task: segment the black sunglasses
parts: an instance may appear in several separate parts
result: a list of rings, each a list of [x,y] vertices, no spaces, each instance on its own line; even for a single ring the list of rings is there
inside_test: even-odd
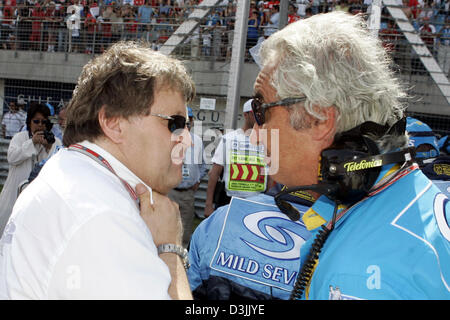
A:
[[[265,122],[265,113],[266,109],[277,106],[288,106],[297,103],[305,101],[307,99],[306,97],[294,98],[286,98],[282,100],[271,103],[264,103],[262,102],[260,97],[254,97],[251,104],[252,109],[255,119],[256,123],[260,126],[264,124]]]
[[[168,120],[168,128],[171,133],[173,133],[177,130],[180,129],[184,129],[187,125],[186,117],[180,115],[176,115],[168,116],[160,114],[155,114],[151,113],[150,115],[159,117],[163,119]]]
[[[35,124],[41,124],[46,125],[48,121],[49,120],[44,119],[44,120],[37,119],[33,119],[32,122]]]

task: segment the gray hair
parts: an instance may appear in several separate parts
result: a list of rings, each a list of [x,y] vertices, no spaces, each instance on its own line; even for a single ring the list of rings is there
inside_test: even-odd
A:
[[[291,108],[291,125],[296,129],[307,127],[310,117],[324,121],[324,108],[335,106],[338,112],[336,123],[337,133],[349,130],[366,121],[371,121],[384,125],[392,125],[403,117],[405,107],[401,100],[406,97],[406,93],[389,68],[391,60],[378,39],[369,32],[362,17],[339,12],[323,13],[291,24],[274,34],[263,43],[260,53],[263,67],[267,65],[275,66],[271,84],[276,90],[280,99],[307,96],[304,106],[297,105]],[[406,139],[398,142],[404,145]]]

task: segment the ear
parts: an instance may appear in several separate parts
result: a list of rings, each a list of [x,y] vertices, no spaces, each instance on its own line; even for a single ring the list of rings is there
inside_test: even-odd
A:
[[[313,124],[312,128],[313,134],[313,139],[328,146],[333,142],[336,131],[337,109],[333,106],[331,106],[322,110],[322,114],[325,116],[325,120],[316,120]]]
[[[106,115],[105,106],[102,106],[99,112],[98,116],[98,120],[101,128],[105,136],[115,143],[120,143],[123,141],[123,137],[122,118],[120,117],[107,117]]]

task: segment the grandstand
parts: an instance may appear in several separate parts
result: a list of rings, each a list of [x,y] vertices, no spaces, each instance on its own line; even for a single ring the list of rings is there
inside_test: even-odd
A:
[[[83,65],[115,41],[133,39],[146,42],[152,48],[173,54],[185,62],[192,75],[197,87],[197,97],[191,106],[196,119],[201,121],[204,129],[226,127],[225,123],[237,126],[241,116],[236,111],[253,93],[253,83],[259,70],[249,50],[257,43],[247,40],[247,16],[256,10],[258,18],[258,42],[278,28],[269,20],[277,11],[276,7],[280,4],[280,22],[290,23],[313,14],[335,10],[342,10],[354,14],[364,14],[369,17],[374,10],[369,0],[276,1],[222,0],[54,0],[31,0],[23,1],[9,0],[3,2],[0,18],[0,81],[0,115],[7,111],[9,101],[24,98],[27,103],[34,101],[49,102],[58,110],[68,102]],[[378,21],[379,28],[375,30],[393,57],[394,63],[393,68],[406,83],[409,89],[408,114],[427,122],[437,134],[443,135],[450,134],[449,82],[450,58],[450,33],[449,2],[441,0],[420,2],[395,0],[383,0]],[[7,141],[0,140],[0,186],[4,182],[7,172],[6,153]],[[199,191],[198,211],[202,209],[201,198],[205,196]],[[232,114],[236,121],[226,122],[227,114]],[[230,102],[230,91],[238,97]]]

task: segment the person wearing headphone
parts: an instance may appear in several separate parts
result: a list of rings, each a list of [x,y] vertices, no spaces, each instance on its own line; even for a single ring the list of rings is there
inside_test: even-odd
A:
[[[410,138],[410,145],[415,147],[416,157],[423,173],[445,194],[449,197],[450,195],[450,157],[446,154],[445,150],[441,153],[440,141],[437,138],[430,127],[425,123],[417,119],[411,117],[407,117],[407,125],[406,129]]]
[[[277,147],[279,163],[270,162],[269,172],[275,181],[289,187],[275,196],[275,204],[291,219],[303,222],[312,235],[300,249],[301,268],[291,292],[291,299],[450,299],[450,227],[450,201],[421,171],[414,158],[414,150],[408,146],[403,100],[406,96],[404,88],[389,69],[390,61],[379,40],[371,34],[362,18],[341,12],[330,12],[292,23],[270,37],[263,43],[260,52],[262,68],[254,84],[255,95],[252,106],[256,122],[251,138],[252,143],[262,143],[268,155]],[[304,215],[283,199],[290,192],[308,189],[319,197]],[[271,144],[271,134],[279,135],[278,146]]]

